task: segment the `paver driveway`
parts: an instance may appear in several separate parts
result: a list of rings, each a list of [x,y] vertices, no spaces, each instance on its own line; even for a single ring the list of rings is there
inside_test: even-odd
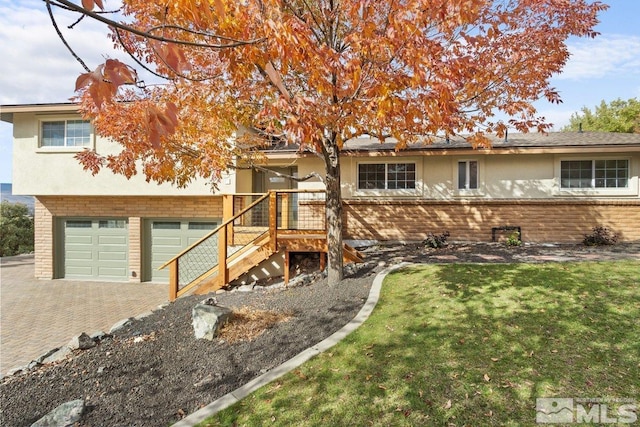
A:
[[[74,281],[70,280],[39,280],[34,278],[34,263],[33,254],[20,256],[0,258],[0,373],[5,374],[12,368],[25,365],[45,352],[65,344],[74,336],[84,332],[90,334],[98,330],[108,332],[112,325],[122,319],[138,315],[154,308],[166,301],[168,297],[168,286],[163,284]]]

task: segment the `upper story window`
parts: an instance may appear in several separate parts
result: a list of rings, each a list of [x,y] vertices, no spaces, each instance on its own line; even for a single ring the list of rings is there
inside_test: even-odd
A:
[[[458,161],[458,190],[473,190],[478,189],[478,181],[479,183],[478,174],[479,170],[478,165],[478,161],[474,160],[469,160],[465,161]]]
[[[89,147],[91,144],[91,127],[89,121],[81,120],[57,120],[55,121],[44,121],[41,123],[42,127],[41,147]]]
[[[415,163],[364,163],[358,165],[358,190],[374,190],[378,189],[385,190],[412,189],[416,189],[416,167]]]
[[[566,189],[622,188],[628,188],[629,184],[629,160],[569,160],[560,162],[560,178],[561,188]]]

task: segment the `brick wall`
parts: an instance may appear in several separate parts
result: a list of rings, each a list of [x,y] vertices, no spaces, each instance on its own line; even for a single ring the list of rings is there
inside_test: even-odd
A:
[[[46,207],[36,198],[34,213],[34,241],[35,263],[34,273],[36,278],[41,278],[48,279],[52,278],[54,269],[53,264],[53,231],[54,233],[53,219]]]
[[[450,231],[449,241],[491,241],[491,227],[509,225],[522,227],[522,239],[526,242],[578,242],[597,225],[608,226],[618,234],[621,241],[640,241],[640,200],[602,201],[572,200],[491,201],[483,200],[461,201],[393,201],[347,200],[344,204],[345,238],[414,241],[423,240],[430,231],[435,234]],[[130,270],[137,275],[129,280],[139,281],[143,260],[143,226],[145,218],[223,218],[222,196],[197,197],[97,197],[47,196],[37,198],[35,209],[35,275],[39,278],[51,279],[54,274],[54,237],[56,217],[124,217],[129,219]],[[315,216],[324,216],[324,204],[320,202],[308,202],[303,209]]]
[[[450,232],[449,241],[491,241],[491,228],[497,226],[510,225],[522,227],[522,240],[532,242],[581,242],[585,234],[590,233],[593,226],[600,225],[609,227],[617,233],[621,241],[631,241],[640,240],[640,201],[534,200],[528,201],[361,201],[345,201],[345,237],[351,239],[367,239],[415,241],[424,239],[429,232],[438,234],[446,230]]]
[[[142,270],[143,232],[143,223],[145,218],[222,218],[222,196],[176,197],[107,197],[91,196],[87,197],[75,196],[41,196],[36,198],[35,215],[35,278],[50,279],[54,277],[55,252],[63,248],[54,248],[55,219],[65,217],[112,217],[127,218],[129,222],[129,264],[131,272],[135,272],[135,276],[130,277],[130,281],[139,281]]]

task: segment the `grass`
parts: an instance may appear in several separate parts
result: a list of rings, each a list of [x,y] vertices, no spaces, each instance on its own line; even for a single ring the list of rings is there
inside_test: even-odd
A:
[[[386,277],[379,302],[371,316],[361,327],[336,346],[204,422],[202,426],[234,425],[243,426],[268,425],[324,426],[328,425],[391,426],[439,425],[443,426],[484,425],[508,426],[535,425],[535,402],[537,397],[608,398],[639,400],[640,394],[640,261],[620,261],[596,263],[426,265],[403,269]],[[610,404],[609,416],[615,416],[615,408]]]

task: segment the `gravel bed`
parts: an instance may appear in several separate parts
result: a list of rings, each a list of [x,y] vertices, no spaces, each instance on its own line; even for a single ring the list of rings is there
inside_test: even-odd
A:
[[[366,300],[375,274],[371,271],[344,280],[339,286],[329,288],[325,278],[308,285],[283,289],[259,289],[249,292],[232,292],[216,295],[219,305],[234,308],[248,306],[258,309],[294,314],[289,321],[278,323],[253,340],[230,344],[219,340],[195,340],[191,323],[191,309],[206,296],[194,296],[182,298],[145,318],[137,320],[100,342],[98,346],[84,351],[78,351],[70,358],[56,364],[43,366],[25,374],[4,378],[0,385],[1,401],[0,426],[28,426],[64,402],[83,398],[88,408],[82,420],[82,426],[154,426],[169,425],[282,363],[340,329],[356,315]]]

